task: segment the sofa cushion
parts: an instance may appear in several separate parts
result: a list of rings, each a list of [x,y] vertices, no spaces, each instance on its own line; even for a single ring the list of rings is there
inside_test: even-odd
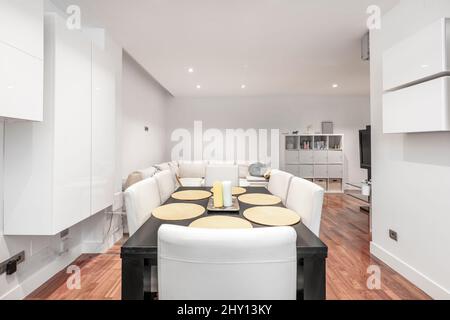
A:
[[[181,162],[179,167],[180,173],[180,178],[199,178],[203,179],[205,177],[206,167],[206,162],[200,161],[202,162]]]
[[[152,177],[156,174],[158,170],[154,167],[152,167],[145,169],[137,171],[142,174],[143,179],[151,178]]]
[[[170,164],[166,162],[167,163],[163,163],[155,165],[153,166],[159,171],[164,171],[168,170],[170,171],[171,169]]]

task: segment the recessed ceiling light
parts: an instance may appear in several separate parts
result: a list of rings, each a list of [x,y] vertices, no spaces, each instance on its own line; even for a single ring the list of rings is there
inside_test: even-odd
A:
[[[340,86],[337,84],[333,84],[332,86],[333,88],[337,88]]]
[[[428,64],[424,64],[420,66],[423,68],[427,68],[430,66]]]
[[[190,67],[189,69],[188,67],[188,72],[190,73],[194,73],[194,68]]]
[[[246,85],[244,83],[242,86],[241,84],[241,89],[246,89]]]
[[[197,89],[201,89],[201,85],[197,85],[196,87]]]

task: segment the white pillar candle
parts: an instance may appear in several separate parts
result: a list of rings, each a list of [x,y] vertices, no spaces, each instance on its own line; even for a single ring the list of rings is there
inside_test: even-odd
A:
[[[232,190],[231,181],[224,181],[223,184],[223,193],[224,207],[231,207],[233,203],[232,202]]]

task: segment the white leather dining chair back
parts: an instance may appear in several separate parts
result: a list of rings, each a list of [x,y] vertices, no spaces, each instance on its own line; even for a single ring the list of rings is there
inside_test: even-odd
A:
[[[324,189],[317,185],[309,181],[300,178],[294,177],[291,181],[287,200],[286,207],[296,212],[301,216],[303,224],[309,228],[313,233],[319,237],[323,204],[324,196]]]
[[[169,170],[165,170],[165,171],[158,172],[155,176],[158,185],[161,201],[161,203],[164,203],[169,199],[176,189],[176,179],[173,173]]]
[[[200,229],[183,227],[172,225],[162,225],[158,233],[158,271],[159,299],[164,300],[296,300],[297,279],[296,231],[290,227],[249,229],[241,230]]]
[[[236,165],[209,165],[206,169],[205,187],[212,187],[215,182],[222,181],[230,181],[233,187],[239,186],[239,167]]]
[[[283,204],[287,204],[286,203],[289,187],[291,180],[294,176],[293,175],[283,171],[277,170],[272,170],[270,176],[268,187],[268,189],[272,194],[277,196],[281,198]]]
[[[130,236],[134,234],[151,216],[152,211],[161,204],[160,196],[158,186],[155,178],[153,177],[139,182],[130,187],[125,191],[124,195],[127,217],[128,227]]]

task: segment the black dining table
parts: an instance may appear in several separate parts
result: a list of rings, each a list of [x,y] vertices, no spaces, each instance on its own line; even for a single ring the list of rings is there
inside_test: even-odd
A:
[[[200,218],[212,215],[218,215],[217,212],[208,212],[207,209],[203,215],[194,219],[179,221],[166,221],[160,220],[152,216],[146,221],[136,233],[131,236],[121,248],[122,270],[122,300],[143,300],[145,296],[144,289],[144,276],[149,274],[152,266],[157,266],[158,238],[158,231],[161,225],[166,224],[170,224],[184,226],[188,226],[194,221]],[[297,233],[297,257],[298,273],[299,277],[303,277],[303,287],[298,289],[297,299],[312,300],[325,300],[326,296],[326,260],[328,252],[327,246],[312,232],[301,222],[293,226]],[[209,199],[194,201],[181,201],[171,198],[164,204],[179,203],[193,203],[201,205],[206,209],[208,204]],[[244,218],[243,214],[245,210],[255,206],[240,202],[240,213],[219,214],[230,216]],[[260,187],[247,187],[247,193],[258,193],[271,194],[266,188]],[[205,190],[210,191],[211,188],[199,187],[183,187],[176,191],[193,190]],[[252,223],[255,228],[267,227]],[[278,206],[283,207],[280,203]],[[147,275],[147,279],[151,278]]]

